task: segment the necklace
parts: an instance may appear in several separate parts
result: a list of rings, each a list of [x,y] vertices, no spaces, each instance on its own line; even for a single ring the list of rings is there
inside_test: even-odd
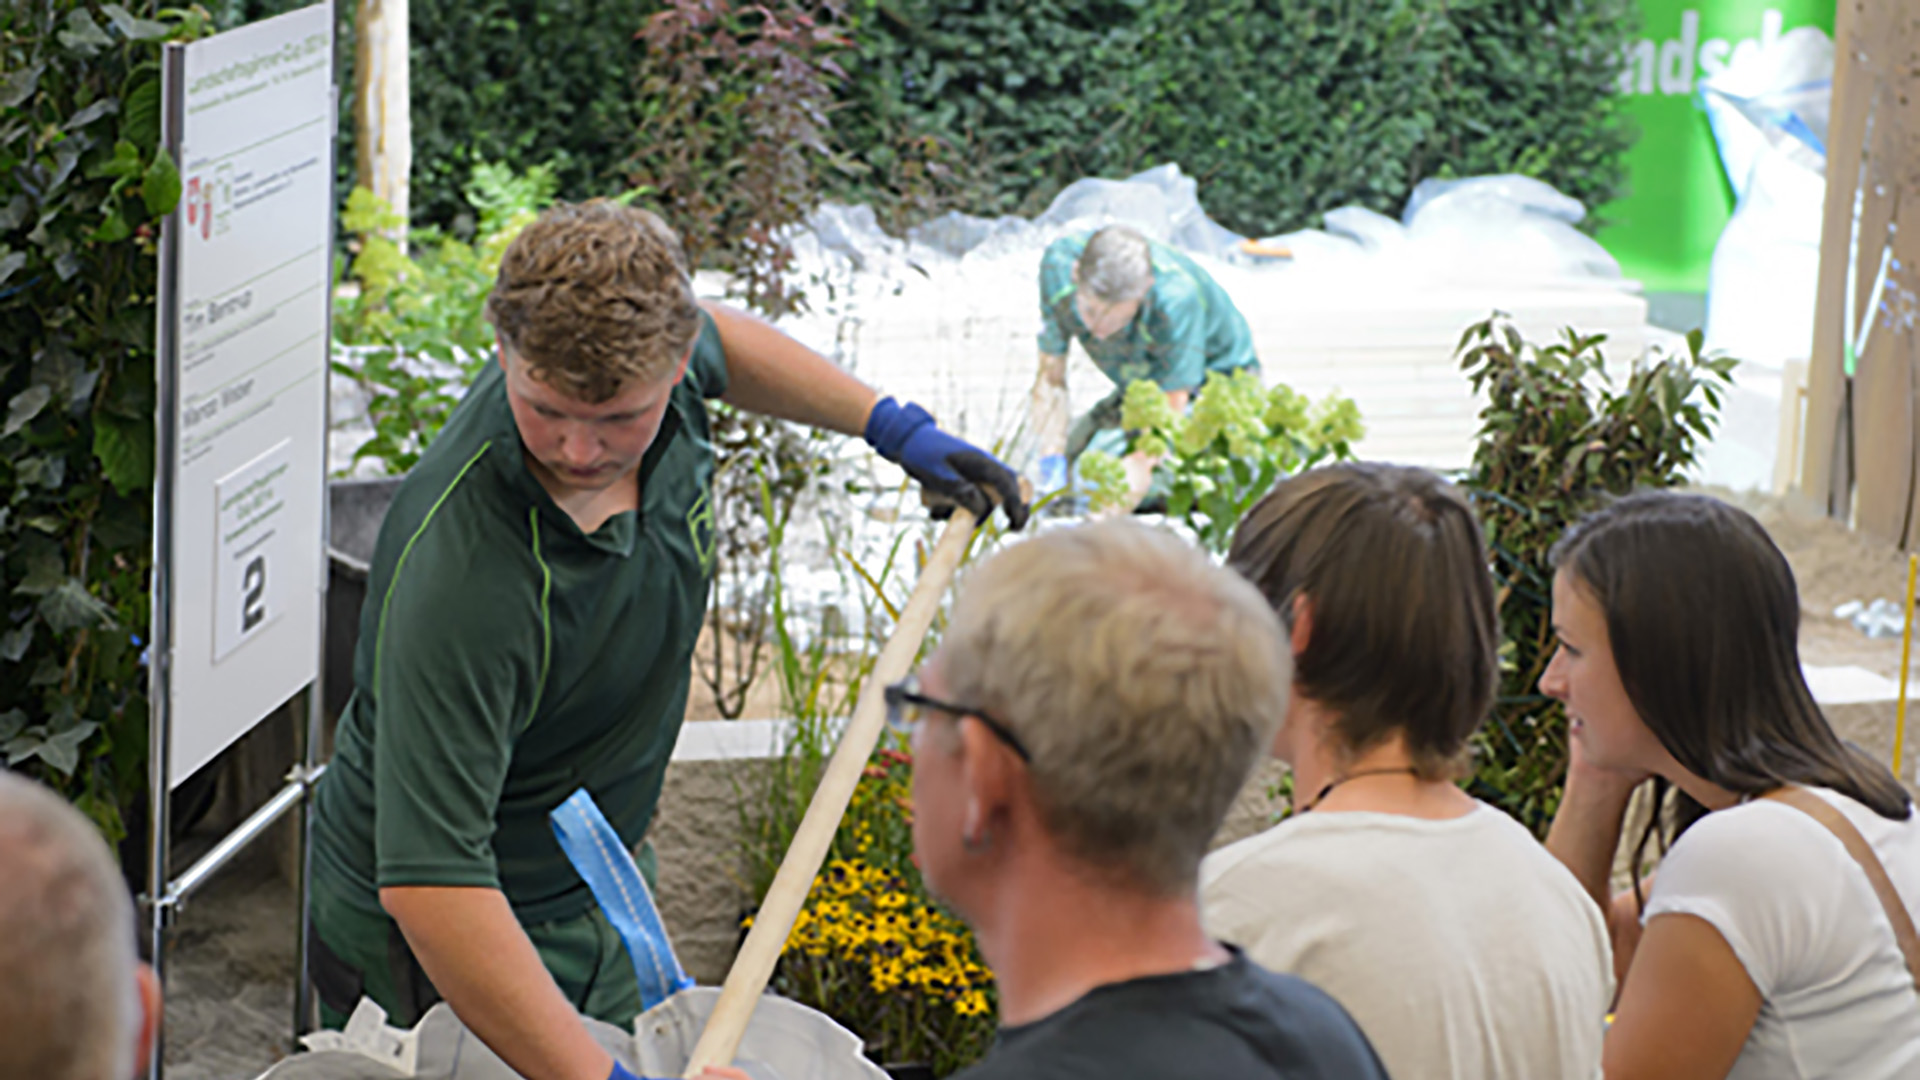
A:
[[[1310,802],[1299,813],[1310,812],[1322,802],[1338,786],[1350,780],[1367,776],[1397,774],[1417,775],[1417,770],[1409,766],[1386,767],[1356,771],[1337,778],[1324,785]]]

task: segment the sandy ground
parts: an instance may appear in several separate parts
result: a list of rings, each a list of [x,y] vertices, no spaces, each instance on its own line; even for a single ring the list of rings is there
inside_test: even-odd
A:
[[[167,1013],[167,1075],[174,1080],[249,1080],[288,1052],[292,1009],[294,908],[292,890],[268,855],[251,853],[223,872],[182,914],[169,953]],[[1892,679],[1899,675],[1899,639],[1872,640],[1830,613],[1843,601],[1900,597],[1906,586],[1906,558],[1826,520],[1798,517],[1773,498],[1717,493],[1750,509],[1766,526],[1793,563],[1803,598],[1802,654],[1807,662],[1820,665],[1856,665]],[[778,693],[765,676],[752,688],[745,716],[773,716],[778,710]],[[689,719],[715,719],[711,694],[696,677],[689,707]]]
[[[238,857],[181,911],[167,951],[165,1047],[166,1080],[244,1080],[257,1076],[290,1050],[294,1005],[296,911],[294,890],[267,849],[258,847]]]
[[[1848,622],[1832,617],[1833,609],[1844,602],[1885,598],[1897,604],[1907,591],[1907,556],[1886,545],[1861,536],[1829,518],[1801,516],[1789,511],[1781,500],[1769,497],[1712,492],[1753,512],[1788,556],[1799,587],[1802,611],[1801,652],[1805,663],[1826,666],[1855,665],[1890,679],[1899,679],[1901,644],[1899,638],[1869,639]],[[1914,663],[1909,679],[1920,678],[1920,663]]]

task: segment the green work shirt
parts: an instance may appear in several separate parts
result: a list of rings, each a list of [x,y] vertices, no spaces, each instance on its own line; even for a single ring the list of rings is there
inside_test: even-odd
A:
[[[685,378],[673,391],[660,430],[639,469],[640,509],[615,515],[589,536],[556,505],[527,467],[499,365],[488,365],[395,496],[376,546],[355,661],[355,690],[341,718],[334,761],[318,787],[313,851],[315,889],[379,914],[378,889],[393,886],[469,886],[501,888],[523,925],[575,917],[590,908],[592,897],[554,839],[547,815],[584,785],[629,847],[640,842],[652,816],[688,697],[691,655],[704,617],[714,553],[710,492],[714,461],[704,400],[724,393],[728,372],[717,330],[706,314]]]
[[[1104,340],[1095,340],[1077,311],[1073,270],[1093,233],[1087,232],[1062,237],[1049,246],[1041,259],[1040,288],[1043,325],[1037,341],[1042,354],[1065,355],[1070,339],[1077,339],[1100,370],[1119,388],[1149,378],[1166,391],[1199,389],[1209,371],[1225,372],[1257,364],[1249,326],[1223,289],[1189,257],[1162,244],[1150,242],[1154,282],[1137,315],[1125,329]]]

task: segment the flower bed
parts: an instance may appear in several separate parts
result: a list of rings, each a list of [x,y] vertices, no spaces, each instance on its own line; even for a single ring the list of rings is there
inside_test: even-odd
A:
[[[939,1077],[954,1072],[982,1056],[994,1037],[997,1000],[993,975],[982,958],[970,929],[930,896],[912,856],[911,754],[901,748],[880,749],[855,791],[828,858],[790,934],[772,985],[782,994],[824,1012],[866,1039],[868,1055],[885,1064],[925,1064]]]

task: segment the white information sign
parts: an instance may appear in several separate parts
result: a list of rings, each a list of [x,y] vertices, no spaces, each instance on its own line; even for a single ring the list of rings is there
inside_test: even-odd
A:
[[[175,786],[317,677],[324,554],[325,446],[333,147],[333,6],[320,4],[186,45],[182,75],[168,82],[169,105],[176,122],[183,195],[173,223],[176,302],[160,313],[171,339],[173,400],[171,542],[170,783]]]

